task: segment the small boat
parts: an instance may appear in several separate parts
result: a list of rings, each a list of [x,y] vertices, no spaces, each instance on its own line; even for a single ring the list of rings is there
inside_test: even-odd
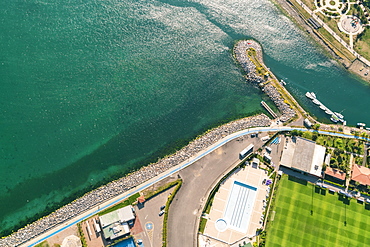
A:
[[[333,112],[328,109],[324,112],[329,115],[333,115]]]
[[[316,99],[315,98],[312,102],[317,105],[321,105],[321,102]]]
[[[310,92],[306,92],[305,96],[310,99],[314,99],[311,93]]]
[[[320,105],[319,108],[325,111],[327,110],[327,107],[323,106],[325,105]]]
[[[340,120],[335,114],[333,114],[330,119],[332,121],[336,123]]]
[[[311,92],[312,97],[315,99],[316,99],[316,96],[314,92]]]
[[[287,83],[283,80],[280,80],[280,83],[285,86],[286,84]]]
[[[357,126],[360,127],[365,127],[367,125],[364,123],[357,123]]]
[[[343,119],[345,117],[341,114],[336,112],[333,113],[339,118]]]

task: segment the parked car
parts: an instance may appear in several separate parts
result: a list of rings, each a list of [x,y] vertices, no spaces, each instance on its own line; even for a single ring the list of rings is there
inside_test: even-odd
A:
[[[159,216],[162,216],[165,212],[166,211],[162,210],[159,212]]]
[[[164,210],[165,209],[165,205],[162,205],[160,208],[160,210]]]

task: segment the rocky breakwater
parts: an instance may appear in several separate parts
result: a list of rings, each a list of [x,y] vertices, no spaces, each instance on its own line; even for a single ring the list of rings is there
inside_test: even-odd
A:
[[[266,81],[259,75],[258,75],[256,66],[249,58],[246,51],[251,48],[255,50],[256,50],[256,54],[258,58],[262,61],[262,53],[261,46],[256,42],[252,40],[242,40],[244,41],[240,41],[235,45],[233,50],[235,58],[236,58],[240,65],[246,73],[245,77],[246,77],[247,81],[250,82],[258,84]]]
[[[273,84],[273,82],[278,83],[276,78],[266,67],[263,62],[262,49],[260,44],[253,40],[242,40],[237,43],[234,47],[233,51],[235,57],[243,69],[246,73],[246,77],[247,81],[258,84],[261,88],[269,97],[272,100],[279,110],[282,115],[279,117],[280,121],[285,122],[294,117],[296,113],[286,101],[278,90]],[[265,71],[269,71],[263,77],[259,74],[256,66],[256,62],[263,66]],[[256,50],[254,59],[259,60],[254,62],[252,60],[248,55],[248,50]],[[261,72],[262,70],[260,67],[259,69]]]
[[[82,197],[61,208],[49,215],[21,229],[7,237],[0,239],[0,246],[18,246],[47,231],[77,216],[82,213],[99,205],[104,202],[129,190],[139,185],[174,166],[180,164],[211,145],[228,135],[241,130],[253,127],[261,126],[270,126],[271,122],[267,115],[262,114],[253,117],[249,117],[234,121],[211,130],[193,141],[183,148],[172,155],[159,160],[157,163],[151,164],[135,172],[92,191],[86,194]]]
[[[262,86],[262,91],[264,91],[274,103],[282,114],[279,118],[280,121],[285,122],[292,118],[296,115],[295,111],[290,107],[290,105],[285,102],[280,93],[275,87],[270,84],[265,84],[267,85]]]

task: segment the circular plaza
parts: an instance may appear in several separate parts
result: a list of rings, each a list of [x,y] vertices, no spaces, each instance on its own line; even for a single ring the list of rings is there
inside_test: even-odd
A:
[[[363,31],[363,27],[361,23],[361,21],[357,16],[349,15],[342,15],[338,23],[338,26],[339,30],[345,33],[351,35],[349,34],[355,35],[359,34]]]

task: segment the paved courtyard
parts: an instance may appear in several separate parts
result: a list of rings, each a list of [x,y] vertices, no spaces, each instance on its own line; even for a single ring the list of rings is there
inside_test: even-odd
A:
[[[204,235],[208,236],[214,239],[231,244],[242,240],[248,237],[253,237],[255,234],[257,229],[261,227],[263,222],[262,213],[264,210],[268,187],[262,183],[264,179],[268,179],[267,172],[254,166],[250,165],[245,168],[239,170],[230,176],[220,187],[219,191],[216,193],[204,232]],[[249,219],[249,224],[245,227],[236,227],[233,221],[248,222]],[[243,184],[245,188],[244,191],[236,187],[237,184]],[[232,212],[233,218],[232,220],[229,219],[230,211],[230,207]],[[224,218],[228,218],[224,225],[220,224]],[[248,208],[249,203],[251,207]],[[254,188],[256,189],[254,193]]]

